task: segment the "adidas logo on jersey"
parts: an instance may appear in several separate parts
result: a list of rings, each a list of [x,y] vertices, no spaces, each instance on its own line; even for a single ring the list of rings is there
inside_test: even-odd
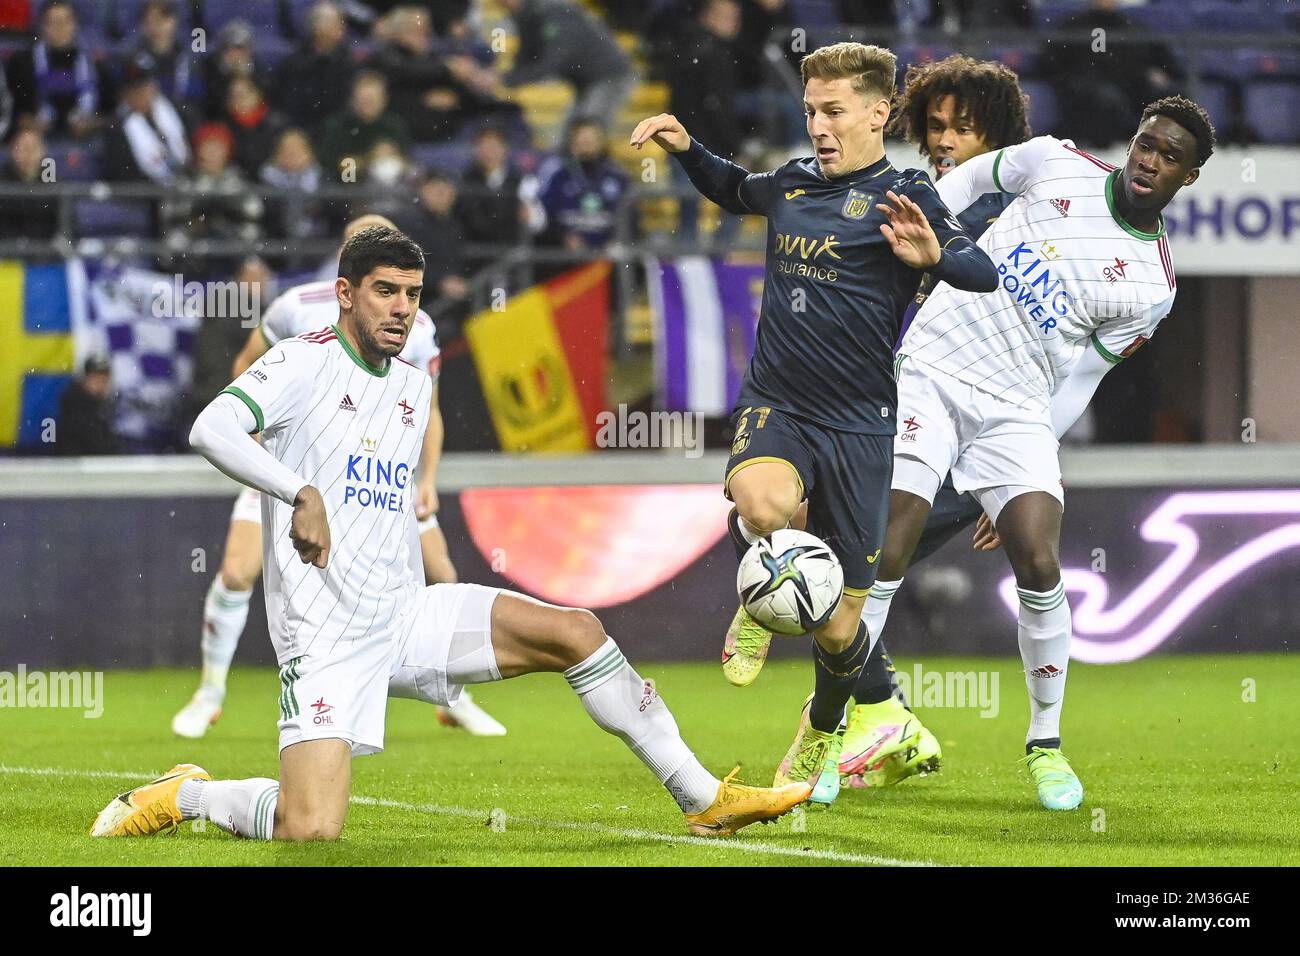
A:
[[[1067,217],[1070,204],[1070,199],[1053,199],[1049,201],[1054,208],[1055,208],[1062,217]]]
[[[354,412],[357,410],[349,395],[345,394],[343,399],[339,405],[339,409]]]

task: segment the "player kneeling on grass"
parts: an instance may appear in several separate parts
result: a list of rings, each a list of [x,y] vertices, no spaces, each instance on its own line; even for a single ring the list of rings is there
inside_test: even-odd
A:
[[[410,480],[419,457],[429,405],[430,377],[396,358],[404,345],[420,300],[425,260],[418,246],[397,230],[377,226],[355,233],[343,247],[335,289],[340,309],[339,324],[276,344],[199,415],[190,443],[223,472],[268,496],[271,506],[263,538],[267,616],[280,667],[280,779],[214,781],[200,768],[186,763],[110,802],[93,823],[93,836],[142,835],[173,828],[183,819],[204,818],[238,836],[299,841],[338,838],[349,802],[351,757],[382,751],[387,697],[409,697],[435,704],[454,703],[464,686],[543,671],[562,672],[597,725],[622,739],[673,796],[696,835],[728,835],[753,822],[775,818],[808,798],[810,787],[800,782],[776,790],[747,787],[711,776],[683,741],[673,717],[651,683],[640,678],[590,611],[547,605],[519,594],[470,584],[420,585]]]

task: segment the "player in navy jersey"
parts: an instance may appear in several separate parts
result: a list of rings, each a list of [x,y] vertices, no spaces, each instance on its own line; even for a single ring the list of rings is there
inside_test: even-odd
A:
[[[894,92],[896,60],[891,51],[853,42],[820,48],[801,62],[807,126],[816,154],[756,175],[711,153],[669,114],[643,119],[630,138],[636,149],[650,140],[674,154],[699,192],[731,213],[757,213],[768,217],[767,268],[756,346],[737,401],[734,439],[724,489],[736,505],[729,523],[740,553],[761,536],[787,526],[806,497],[809,530],[823,538],[844,565],[845,595],[830,620],[814,634],[815,692],[805,705],[796,742],[778,770],[776,779],[815,781],[814,801],[830,804],[838,793],[839,728],[851,690],[870,650],[860,611],[873,581],[888,505],[896,392],[892,365],[901,314],[927,271],[961,290],[992,291],[998,282],[994,266],[943,205],[924,170],[896,170],[884,156],[883,137]],[[741,609],[732,633],[763,631]]]

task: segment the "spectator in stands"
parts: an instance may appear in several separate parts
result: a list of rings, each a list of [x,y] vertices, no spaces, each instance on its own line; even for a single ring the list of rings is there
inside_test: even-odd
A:
[[[155,78],[147,63],[142,61],[128,65],[121,86],[121,103],[107,135],[105,165],[106,178],[131,181],[148,180],[159,183],[171,183],[186,172],[190,158],[184,126],[176,109],[160,92]]]
[[[473,137],[473,158],[462,178],[462,186],[457,202],[457,214],[463,225],[466,242],[480,244],[516,244],[529,232],[539,231],[545,224],[545,216],[536,200],[537,183],[535,177],[527,176],[511,161],[509,147],[504,133],[494,126],[484,126]],[[469,261],[470,272],[474,272],[497,256],[472,256]]]
[[[122,454],[125,449],[113,426],[113,394],[110,362],[102,356],[92,356],[85,361],[82,374],[68,386],[61,397],[55,435],[54,450],[57,455],[76,456]]]
[[[282,133],[271,158],[260,170],[260,181],[278,192],[287,193],[286,198],[268,201],[268,217],[270,231],[277,237],[287,239],[315,238],[326,234],[322,203],[311,197],[320,189],[322,172],[316,160],[309,137],[301,129],[291,128]]]
[[[1132,135],[1133,119],[1140,114],[1145,104],[1173,92],[1180,71],[1172,52],[1163,43],[1120,41],[1109,35],[1118,32],[1140,33],[1144,30],[1119,9],[1119,0],[1091,0],[1089,9],[1073,15],[1060,25],[1063,30],[1085,31],[1088,36],[1062,44],[1054,44],[1050,62],[1059,99],[1064,104],[1086,104],[1086,108],[1071,110],[1068,134],[1080,144],[1103,146],[1127,140]],[[1105,47],[1100,49],[1092,30],[1105,30]]]
[[[5,213],[0,216],[0,239],[50,240],[59,232],[58,202],[50,198],[47,191],[42,196],[42,189],[50,180],[45,175],[45,145],[39,130],[33,127],[18,129],[9,144],[8,155],[0,172],[0,183],[29,186],[29,196],[7,196],[0,200]]]
[[[406,125],[401,118],[389,109],[386,81],[382,75],[372,70],[363,70],[355,76],[348,107],[334,114],[326,121],[318,142],[318,150],[327,178],[354,182],[365,155],[381,140],[390,140],[404,150],[409,146],[410,138]],[[353,164],[345,166],[343,161],[351,159]]]
[[[216,49],[204,58],[204,115],[208,120],[221,121],[225,117],[228,99],[228,88],[232,80],[237,77],[258,78],[260,74],[253,52],[254,29],[250,23],[240,18],[226,23],[219,33]]]
[[[671,110],[700,141],[709,150],[724,158],[735,158],[740,149],[744,127],[739,105],[741,66],[733,45],[739,35],[741,26],[741,8],[737,0],[704,0],[697,17],[684,31],[674,48],[664,72],[670,78]],[[688,189],[679,199],[679,239],[692,243],[697,238],[700,201],[694,189]],[[739,218],[723,213],[715,241],[724,242],[733,237],[739,226]]]
[[[369,212],[394,220],[409,211],[414,203],[419,173],[398,144],[390,140],[379,140],[366,155],[362,167],[362,181],[371,188],[368,195],[360,199],[350,211],[349,218],[356,218]]]
[[[205,316],[197,331],[193,350],[194,374],[181,414],[188,415],[185,421],[191,421],[216,395],[230,384],[232,364],[248,339],[249,329],[244,323],[228,318]],[[249,256],[239,263],[233,274],[233,280],[240,284],[241,295],[246,288],[248,300],[258,303],[261,314],[254,318],[259,322],[276,295],[274,277],[265,262],[256,256]],[[228,275],[216,275],[217,281],[225,281]]]
[[[545,160],[538,170],[538,198],[546,214],[543,241],[573,251],[603,249],[615,236],[617,211],[628,188],[628,179],[620,167],[609,157],[605,129],[594,120],[579,120],[569,131],[564,155]]]
[[[235,137],[234,161],[248,178],[255,178],[262,166],[266,163],[282,133],[288,128],[289,122],[284,116],[270,107],[254,79],[250,77],[233,77],[228,87],[226,121]]]
[[[8,64],[8,77],[17,119],[21,122],[35,122],[47,136],[85,139],[101,129],[108,85],[103,68],[79,42],[77,16],[73,4],[67,0],[48,0],[41,6],[39,35],[30,48],[16,53]]]
[[[348,98],[357,69],[349,48],[346,23],[338,4],[324,0],[312,6],[307,17],[309,35],[280,66],[273,92],[279,107],[297,124],[313,134],[318,132],[328,116]]]
[[[436,142],[454,137],[467,116],[484,117],[493,113],[513,111],[514,107],[501,101],[498,95],[503,89],[495,73],[464,54],[444,58],[434,49],[434,36],[428,11],[420,7],[397,7],[383,22],[377,34],[384,39],[371,64],[387,78],[394,110],[407,121],[419,142]]]
[[[425,289],[426,301],[432,301],[434,296],[463,301],[470,291],[466,279],[466,265],[463,253],[465,238],[463,226],[456,214],[457,190],[454,181],[444,173],[434,170],[426,173],[418,180],[418,204],[395,220],[403,231],[419,244],[426,256]]]
[[[145,63],[154,74],[160,90],[175,106],[183,119],[194,123],[198,118],[190,113],[198,109],[201,101],[201,81],[199,64],[188,45],[180,40],[176,0],[147,0],[140,9],[139,24],[140,38],[126,57],[126,65],[134,62]]]
[[[189,239],[224,239],[252,241],[260,237],[264,207],[261,199],[249,191],[247,181],[233,160],[237,149],[235,137],[225,125],[213,122],[202,125],[194,134],[195,171],[191,181],[190,197],[181,226]]]
[[[616,127],[620,109],[637,81],[632,63],[604,24],[567,0],[502,0],[502,5],[509,13],[519,34],[519,46],[513,68],[505,77],[505,82],[511,86],[550,80],[565,81],[574,88],[575,101],[565,126],[570,126],[578,119],[594,119],[607,128]]]

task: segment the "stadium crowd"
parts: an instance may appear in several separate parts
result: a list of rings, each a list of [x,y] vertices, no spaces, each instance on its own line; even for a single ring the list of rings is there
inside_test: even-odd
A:
[[[984,0],[605,0],[443,0],[425,5],[361,0],[151,0],[91,2],[13,0],[0,7],[0,130],[7,152],[0,180],[36,187],[57,177],[173,186],[177,197],[133,229],[193,238],[298,240],[333,236],[356,208],[344,199],[315,197],[330,183],[398,187],[386,210],[434,254],[443,291],[452,295],[485,258],[460,254],[463,243],[512,244],[524,239],[567,250],[598,250],[613,238],[615,213],[630,191],[628,172],[606,144],[609,131],[622,133],[622,108],[643,81],[666,87],[668,108],[719,154],[759,163],[762,152],[794,146],[804,137],[797,99],[780,86],[781,62],[797,67],[800,44],[780,42],[801,28],[836,29],[836,22],[897,38],[901,63],[942,57],[953,48],[908,42],[910,35],[959,37],[964,30],[1115,30],[1122,38],[1098,53],[1095,41],[1017,43],[989,51],[1025,76],[1036,132],[1050,132],[1061,102],[1099,104],[1072,117],[1071,135],[1082,143],[1101,146],[1122,139],[1141,103],[1187,87],[1187,60],[1157,37],[1133,40],[1177,5],[1167,2]],[[1230,69],[1211,56],[1200,74],[1200,98],[1238,120],[1222,123],[1224,139],[1298,141],[1292,104],[1300,98],[1300,66],[1284,54],[1237,50]],[[545,154],[515,91],[538,81],[560,81],[574,92],[555,150]],[[1272,12],[1277,3],[1226,1],[1179,7],[1225,29],[1295,29],[1295,16]],[[0,219],[0,238],[50,239],[62,228],[55,205],[34,189]],[[681,237],[694,237],[695,205],[682,207]],[[129,231],[127,223],[90,223],[89,235]]]

